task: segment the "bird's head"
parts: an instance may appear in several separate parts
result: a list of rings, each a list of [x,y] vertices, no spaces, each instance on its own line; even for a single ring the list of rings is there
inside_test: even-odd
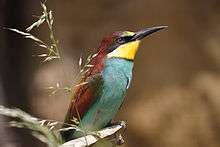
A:
[[[104,51],[106,54],[108,59],[109,58],[115,57],[118,58],[122,58],[130,60],[134,60],[135,55],[137,51],[141,40],[145,37],[153,33],[163,29],[167,27],[168,26],[159,26],[157,27],[152,27],[148,28],[135,32],[127,31],[123,31],[115,32],[103,38],[100,45],[100,51]]]

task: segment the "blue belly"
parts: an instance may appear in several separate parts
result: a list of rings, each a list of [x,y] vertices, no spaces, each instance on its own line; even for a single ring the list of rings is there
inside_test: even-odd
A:
[[[106,126],[116,114],[118,111],[120,107],[123,102],[127,88],[128,88],[132,75],[133,62],[128,60],[117,58],[111,58],[106,60],[105,65],[105,69],[102,73],[103,83],[99,88],[99,94],[96,101],[91,107],[85,114],[82,119],[80,123],[80,126],[87,131],[91,131],[98,130]]]

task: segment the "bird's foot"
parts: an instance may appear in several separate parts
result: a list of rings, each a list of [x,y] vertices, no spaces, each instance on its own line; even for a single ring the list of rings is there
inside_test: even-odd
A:
[[[125,130],[127,125],[125,121],[119,121],[119,125],[122,126],[122,129]]]
[[[112,141],[113,141],[115,145],[121,145],[125,142],[121,134],[120,133],[116,133],[115,135],[114,133],[114,137]]]
[[[124,132],[127,126],[126,122],[124,121],[118,121],[114,122],[111,122],[106,126],[109,127],[117,125],[119,125],[123,128],[120,129]]]
[[[122,136],[124,133],[126,128],[126,124],[125,121],[116,121],[118,122],[113,122],[108,124],[106,127],[106,128],[109,127],[110,127],[110,128],[118,125],[121,126],[121,129],[116,132],[113,134],[111,134],[107,137],[113,144],[118,145],[122,145],[124,142],[124,140]],[[96,131],[92,131],[94,132],[88,132],[85,134],[90,135],[91,135],[98,139],[99,141],[99,139],[103,139],[102,135],[98,132]]]
[[[116,145],[121,145],[125,142],[122,136],[124,133],[126,129],[126,125],[127,126],[125,121],[118,121],[116,122],[112,122],[107,126],[111,126],[120,125],[122,127],[121,130],[121,131],[115,133],[114,135],[114,139],[113,139]]]

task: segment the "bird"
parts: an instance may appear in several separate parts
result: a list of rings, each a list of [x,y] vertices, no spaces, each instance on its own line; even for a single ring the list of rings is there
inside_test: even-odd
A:
[[[147,36],[153,33],[163,29],[168,26],[155,26],[153,27],[148,27],[135,32],[131,31],[119,31],[109,34],[102,39],[97,52],[89,62],[89,66],[88,70],[84,73],[79,83],[83,83],[76,88],[71,100],[64,122],[63,128],[69,126],[65,124],[74,124],[74,119],[76,118],[79,120],[78,127],[81,128],[87,132],[97,131],[105,127],[110,124],[112,120],[119,110],[124,100],[127,91],[131,83],[135,56],[139,47],[141,40]],[[69,130],[61,133],[62,138],[66,141],[80,137],[84,135],[82,132],[75,130]]]

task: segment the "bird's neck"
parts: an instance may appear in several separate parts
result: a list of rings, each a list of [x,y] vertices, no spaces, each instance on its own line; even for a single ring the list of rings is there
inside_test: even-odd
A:
[[[123,58],[118,58],[114,57],[112,58],[106,58],[105,63],[105,68],[112,67],[115,71],[116,72],[122,72],[126,74],[131,75],[132,73],[133,66],[133,62],[132,60],[128,60]]]
[[[105,78],[108,82],[107,83],[111,86],[113,85],[119,88],[120,89],[128,89],[129,85],[130,87],[130,82],[132,78],[133,61],[124,59],[122,58],[107,58],[105,62],[104,69],[102,73],[104,80]]]

